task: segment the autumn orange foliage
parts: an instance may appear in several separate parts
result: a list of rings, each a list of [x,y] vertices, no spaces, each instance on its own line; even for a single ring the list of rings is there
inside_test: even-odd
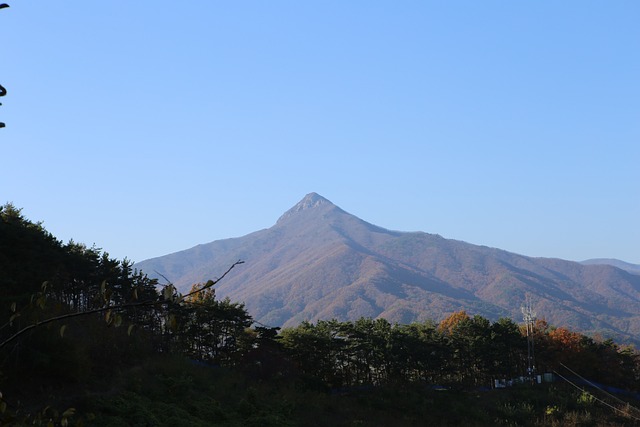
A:
[[[452,332],[459,323],[465,320],[469,320],[470,318],[468,314],[467,314],[465,310],[461,310],[453,313],[448,316],[440,322],[438,326],[438,330],[446,334],[451,334]]]

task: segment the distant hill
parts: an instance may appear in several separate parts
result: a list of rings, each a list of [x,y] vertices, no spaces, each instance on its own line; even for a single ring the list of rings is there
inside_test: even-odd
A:
[[[640,265],[630,263],[615,259],[597,258],[599,259],[591,259],[580,262],[585,265],[611,265],[629,272],[635,274],[640,274]]]
[[[462,309],[494,319],[504,315],[518,320],[522,317],[520,309],[528,294],[538,315],[556,326],[567,326],[583,332],[599,332],[634,342],[640,334],[640,276],[611,265],[589,265],[558,259],[528,257],[493,248],[447,239],[435,234],[392,231],[368,223],[346,212],[319,195],[312,192],[282,215],[274,226],[242,237],[215,241],[175,253],[141,262],[134,266],[153,276],[163,274],[184,292],[194,283],[205,281],[220,274],[238,258],[247,262],[232,271],[216,288],[217,295],[244,302],[250,314],[263,324],[293,326],[304,320],[331,319],[350,320],[362,317],[383,317],[393,322],[406,323],[428,319],[439,320],[451,312]]]

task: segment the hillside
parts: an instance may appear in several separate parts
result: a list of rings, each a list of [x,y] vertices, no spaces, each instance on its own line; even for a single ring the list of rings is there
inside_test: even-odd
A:
[[[493,319],[503,316],[521,319],[520,307],[529,294],[539,316],[558,326],[566,326],[585,332],[601,332],[633,341],[640,331],[640,277],[610,265],[588,265],[557,259],[528,257],[497,249],[444,238],[436,234],[392,231],[368,223],[346,212],[317,194],[311,193],[282,215],[274,226],[242,237],[216,241],[179,252],[137,263],[135,267],[152,276],[160,273],[185,291],[194,283],[201,282],[220,274],[236,260],[241,259],[247,263],[233,272],[216,288],[217,295],[244,302],[254,319],[266,324],[292,326],[304,320],[330,319],[351,320],[361,317],[385,318],[393,322],[406,323],[428,319],[439,320],[449,313],[461,309]]]
[[[621,269],[633,274],[640,274],[640,265],[626,262],[617,259],[601,258],[596,259],[591,259],[580,262],[585,265],[609,265],[614,266]]]
[[[520,384],[511,388],[490,390],[496,378],[521,378],[530,367],[527,340],[518,324],[505,318],[492,322],[483,317],[456,312],[439,323],[392,324],[383,319],[360,318],[355,321],[319,321],[281,330],[256,325],[241,304],[216,298],[211,289],[203,289],[187,298],[178,298],[169,286],[160,292],[155,281],[132,271],[129,261],[118,261],[95,249],[73,242],[64,245],[39,224],[27,220],[18,209],[9,204],[0,207],[0,302],[8,304],[0,340],[0,390],[0,425],[191,426],[391,426],[444,425],[636,425],[639,359],[637,351],[610,341],[595,340],[567,329],[537,323],[535,366],[540,373],[561,372],[553,384]],[[285,222],[308,209],[325,208],[326,201],[313,199],[283,218]],[[590,382],[577,389],[563,377],[574,372],[588,373]],[[611,386],[606,394],[594,384],[599,382]],[[38,281],[48,277],[45,287]]]

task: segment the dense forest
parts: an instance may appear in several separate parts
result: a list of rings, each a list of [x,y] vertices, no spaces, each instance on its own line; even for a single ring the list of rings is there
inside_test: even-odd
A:
[[[404,325],[366,318],[348,322],[320,321],[282,330],[254,322],[242,303],[216,298],[215,285],[227,275],[194,286],[189,293],[181,296],[170,283],[159,283],[134,269],[131,260],[116,260],[100,249],[73,242],[61,242],[11,204],[0,207],[0,371],[0,425],[270,426],[439,425],[634,425],[640,421],[637,390],[640,384],[640,359],[636,350],[603,338],[588,336],[538,320],[534,328],[535,370],[554,382],[541,382],[527,376],[530,361],[524,327],[506,317],[494,321],[460,311],[442,320]],[[505,380],[511,387],[495,389],[496,380]],[[228,268],[242,267],[242,260]]]

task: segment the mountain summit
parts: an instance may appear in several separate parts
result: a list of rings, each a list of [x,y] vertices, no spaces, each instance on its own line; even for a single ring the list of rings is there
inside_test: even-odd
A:
[[[282,222],[284,220],[293,216],[297,213],[308,210],[313,209],[317,209],[321,208],[326,209],[332,209],[338,207],[325,198],[314,192],[308,194],[299,202],[286,212],[279,218],[278,222]]]
[[[136,267],[153,277],[156,272],[169,279],[184,293],[192,285],[215,277],[240,258],[246,263],[233,270],[216,288],[217,295],[245,303],[250,314],[258,321],[273,326],[293,326],[304,320],[332,319],[351,320],[361,317],[383,317],[393,322],[406,323],[428,319],[439,320],[451,312],[462,309],[493,319],[504,316],[520,320],[520,307],[527,297],[531,298],[538,315],[553,324],[587,332],[599,331],[607,335],[635,341],[640,329],[640,276],[609,265],[587,265],[558,259],[534,258],[445,238],[435,234],[391,231],[368,223],[346,212],[316,193],[310,193],[280,217],[274,226],[242,237],[215,241],[175,253],[137,263]]]
[[[322,205],[329,205],[335,207],[335,205],[325,198],[314,192],[308,194],[299,202],[292,208],[287,212],[297,212],[303,210],[314,208],[318,207]]]

